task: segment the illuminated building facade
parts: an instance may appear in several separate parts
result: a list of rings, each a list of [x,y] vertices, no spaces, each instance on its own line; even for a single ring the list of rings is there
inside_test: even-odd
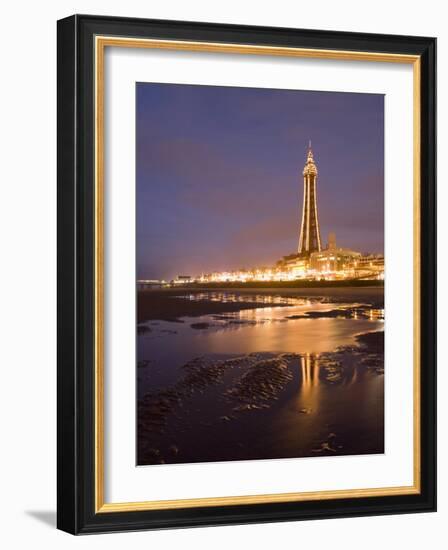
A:
[[[303,170],[303,178],[304,188],[303,195],[302,218],[299,240],[298,255],[307,256],[312,253],[321,251],[321,245],[317,206],[317,188],[316,188],[318,173],[317,167],[314,161],[313,153],[310,142],[305,166]]]
[[[336,246],[336,242],[334,234],[330,234],[329,243],[327,248],[318,252],[315,252],[310,255],[309,270],[317,273],[330,275],[340,273],[341,275],[354,277],[356,265],[362,256],[361,253],[345,248],[339,248]]]

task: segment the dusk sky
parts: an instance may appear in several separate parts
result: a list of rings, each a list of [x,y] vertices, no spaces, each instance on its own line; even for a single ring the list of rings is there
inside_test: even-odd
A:
[[[337,245],[364,252],[384,253],[384,99],[383,95],[143,83],[137,83],[136,116],[137,278],[173,279],[179,274],[190,275],[273,264],[284,255],[297,252],[303,195],[303,168],[310,139],[319,173],[317,184],[318,212],[322,243],[326,244],[329,232],[336,232]]]

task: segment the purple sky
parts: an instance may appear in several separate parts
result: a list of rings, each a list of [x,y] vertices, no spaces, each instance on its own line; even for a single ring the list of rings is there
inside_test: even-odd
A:
[[[137,253],[137,277],[171,279],[179,274],[194,275],[212,271],[273,264],[285,254],[296,253],[303,195],[302,171],[310,138],[319,172],[317,187],[319,220],[322,242],[326,244],[328,232],[335,231],[338,245],[365,252],[384,252],[384,100],[383,95],[163,84],[138,83],[136,116]]]

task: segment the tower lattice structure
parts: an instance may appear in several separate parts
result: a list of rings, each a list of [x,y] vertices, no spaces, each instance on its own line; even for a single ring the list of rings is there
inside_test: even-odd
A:
[[[321,251],[321,242],[318,218],[317,201],[317,183],[318,171],[314,159],[310,141],[308,150],[306,163],[303,170],[303,175],[304,189],[303,196],[302,219],[299,239],[298,254],[306,256],[312,253]]]

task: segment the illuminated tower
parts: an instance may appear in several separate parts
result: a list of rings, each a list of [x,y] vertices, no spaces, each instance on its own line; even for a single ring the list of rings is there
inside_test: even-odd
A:
[[[310,140],[308,151],[306,164],[303,170],[304,184],[302,218],[299,241],[298,254],[306,256],[313,252],[321,251],[321,244],[317,208],[317,198],[316,187],[318,172],[314,159]]]

